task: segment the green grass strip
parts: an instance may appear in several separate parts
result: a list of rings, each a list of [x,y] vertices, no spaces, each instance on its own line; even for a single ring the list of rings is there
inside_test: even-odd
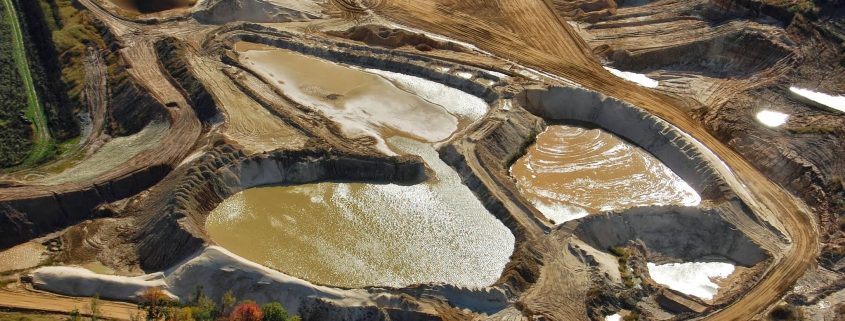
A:
[[[25,113],[32,123],[34,127],[33,147],[31,152],[22,165],[34,165],[52,153],[54,148],[54,143],[51,138],[47,124],[46,116],[38,98],[27,57],[23,34],[17,16],[14,5],[11,0],[2,0],[6,8],[7,20],[12,30],[14,57],[19,72],[22,78],[27,97],[27,109]]]

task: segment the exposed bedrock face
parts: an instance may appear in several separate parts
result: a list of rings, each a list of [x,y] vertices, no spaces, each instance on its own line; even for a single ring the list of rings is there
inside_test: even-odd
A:
[[[656,70],[697,73],[706,76],[720,78],[746,77],[775,65],[779,61],[792,55],[791,51],[786,45],[768,37],[760,32],[749,30],[741,30],[717,36],[713,38],[700,40],[673,46],[633,51],[612,49],[605,53],[608,59],[612,61],[612,65],[618,69],[635,72],[648,72]]]
[[[587,122],[598,126],[632,142],[655,156],[699,193],[703,199],[729,198],[729,188],[701,152],[687,136],[664,121],[640,109],[621,101],[609,98],[598,93],[576,88],[557,87],[545,89],[528,89],[520,95],[521,104],[531,112],[547,120]]]
[[[198,250],[208,240],[204,227],[208,213],[226,198],[248,188],[266,185],[295,184],[330,181],[361,181],[381,183],[411,184],[422,181],[426,176],[426,167],[420,158],[410,156],[386,157],[332,153],[321,150],[308,150],[260,154],[248,157],[228,145],[223,145],[204,156],[186,169],[180,181],[169,183],[175,186],[157,196],[161,198],[161,210],[171,214],[162,216],[159,211],[147,211],[148,218],[136,235],[138,252],[142,269],[159,270],[173,265]]]
[[[552,3],[556,13],[561,16],[570,19],[589,22],[601,20],[601,18],[613,15],[616,11],[617,5],[613,0],[583,0],[569,1],[555,0],[550,3]]]
[[[203,23],[218,24],[223,24],[235,21],[247,21],[259,23],[277,23],[301,21],[306,21],[312,19],[320,18],[321,14],[321,9],[319,5],[312,1],[300,1],[297,5],[282,6],[269,0],[205,0],[198,4],[194,10],[194,18]]]
[[[740,231],[724,220],[719,212],[721,208],[703,209],[687,207],[638,207],[619,212],[593,216],[565,224],[569,226],[577,225],[574,232],[579,238],[597,249],[604,250],[617,246],[624,245],[632,241],[641,241],[645,246],[651,259],[692,261],[707,256],[719,256],[727,258],[740,265],[751,267],[769,257],[764,251]]]
[[[198,0],[112,0],[112,2],[124,9],[134,11],[141,13],[152,13],[181,8],[188,8],[194,5]]]
[[[641,6],[649,4],[653,2],[655,2],[655,0],[616,0],[616,3],[618,7],[632,7]]]
[[[147,91],[135,82],[128,73],[125,66],[119,66],[111,77],[110,93],[108,113],[109,127],[109,131],[112,135],[121,136],[127,136],[139,132],[152,121],[158,119],[166,119],[166,114],[165,107],[159,102]]]
[[[350,28],[345,31],[328,31],[330,35],[336,36],[362,42],[372,46],[377,46],[389,48],[397,48],[405,46],[412,46],[421,51],[430,51],[434,49],[455,51],[462,52],[469,52],[469,49],[452,42],[441,41],[433,39],[424,34],[411,32],[403,29],[388,28],[380,25],[374,25],[355,26]]]

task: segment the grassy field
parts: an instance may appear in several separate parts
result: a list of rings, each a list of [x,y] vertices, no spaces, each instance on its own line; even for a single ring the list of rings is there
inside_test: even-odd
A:
[[[23,162],[24,165],[36,164],[53,153],[55,147],[48,128],[45,114],[37,95],[32,77],[24,43],[24,38],[16,12],[11,0],[2,0],[4,15],[4,19],[10,37],[11,48],[10,52],[17,70],[16,71],[19,76],[21,88],[15,89],[24,93],[26,102],[25,114],[31,123],[33,128],[32,143],[29,154]],[[4,90],[15,90],[12,84]]]
[[[24,87],[15,52],[13,27],[11,26],[8,5],[6,0],[0,2],[0,101],[4,102],[0,106],[0,167],[5,167],[20,163],[26,158],[32,148],[32,130],[27,120],[22,116],[27,109],[27,97],[22,88]]]

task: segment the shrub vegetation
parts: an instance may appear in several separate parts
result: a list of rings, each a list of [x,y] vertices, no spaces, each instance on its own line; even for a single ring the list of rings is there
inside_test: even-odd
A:
[[[283,305],[277,302],[271,302],[261,306],[250,300],[246,300],[236,303],[237,299],[231,291],[226,292],[220,299],[219,305],[209,297],[204,294],[202,286],[198,286],[195,294],[186,304],[172,299],[160,288],[148,288],[141,297],[138,308],[145,313],[147,321],[301,321],[299,316],[290,317],[288,312]]]
[[[27,107],[27,99],[22,78],[18,70],[14,55],[12,27],[9,20],[10,19],[5,2],[0,1],[0,52],[0,103],[0,141],[0,167],[8,167],[22,162],[27,156],[32,147],[32,130],[29,122],[26,118],[24,113]]]

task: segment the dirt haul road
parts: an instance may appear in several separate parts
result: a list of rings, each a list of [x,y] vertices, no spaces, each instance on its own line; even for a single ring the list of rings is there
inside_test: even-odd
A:
[[[91,298],[79,298],[67,297],[39,292],[17,291],[0,290],[0,301],[3,307],[17,309],[60,313],[65,314],[76,311],[83,315],[90,315]],[[128,303],[113,302],[100,300],[99,303],[100,317],[116,320],[129,320],[131,315],[137,312],[136,306]]]
[[[740,183],[734,186],[738,193],[757,215],[777,226],[782,226],[792,243],[789,249],[781,255],[774,253],[775,259],[767,274],[741,299],[710,316],[708,320],[740,320],[749,319],[762,312],[781,297],[813,263],[818,253],[818,236],[809,210],[804,204],[766,177],[737,153],[708,133],[703,126],[690,118],[673,99],[657,92],[643,88],[611,75],[594,58],[589,48],[570,26],[553,13],[550,2],[537,0],[489,0],[435,1],[377,0],[363,3],[367,10],[349,9],[350,14],[372,12],[401,24],[433,32],[475,45],[500,57],[572,80],[585,87],[639,106],[674,125],[706,146],[730,168]],[[360,2],[336,0],[341,8],[361,6]]]

